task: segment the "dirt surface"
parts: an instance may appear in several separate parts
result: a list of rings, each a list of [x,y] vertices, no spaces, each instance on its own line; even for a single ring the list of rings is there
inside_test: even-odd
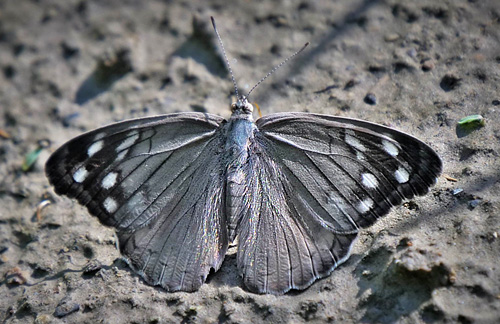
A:
[[[1,0],[0,9],[0,139],[0,321],[7,323],[244,323],[357,322],[372,323],[500,323],[500,1],[482,1],[266,1],[104,1],[29,1]],[[259,104],[263,114],[285,111],[306,111],[366,119],[403,130],[425,141],[439,153],[444,163],[444,174],[428,195],[411,200],[361,234],[350,259],[331,274],[304,291],[278,296],[248,294],[238,276],[234,251],[228,255],[220,271],[211,275],[197,293],[171,293],[146,285],[120,258],[113,230],[103,226],[74,201],[54,195],[42,168],[53,149],[86,130],[128,118],[183,111],[204,111],[228,117],[233,87],[222,60],[210,23],[211,14],[216,18],[240,88],[246,90],[289,54],[308,42],[312,43],[307,50],[259,87],[251,99]],[[43,149],[30,171],[21,170],[24,157],[47,138],[52,147]],[[487,125],[466,131],[456,127],[462,117],[481,113]],[[43,200],[52,202],[43,208]]]

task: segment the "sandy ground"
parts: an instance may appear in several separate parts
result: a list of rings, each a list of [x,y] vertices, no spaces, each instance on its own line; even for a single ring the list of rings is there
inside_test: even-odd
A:
[[[500,88],[500,1],[442,1],[231,1],[117,1],[80,0],[58,1],[1,0],[0,11],[0,131],[0,163],[0,321],[7,323],[249,323],[352,322],[375,323],[500,323]],[[103,226],[74,201],[54,195],[44,175],[43,166],[52,150],[83,131],[128,118],[183,111],[204,111],[228,117],[232,85],[219,54],[209,18],[215,16],[240,87],[247,90],[274,65],[309,41],[311,47],[255,90],[252,100],[258,102],[264,114],[283,111],[307,111],[365,119],[403,130],[425,141],[442,156],[445,172],[429,195],[408,202],[362,233],[348,262],[303,292],[293,292],[283,296],[257,295],[246,292],[237,273],[235,254],[228,255],[220,271],[210,275],[205,285],[196,293],[169,293],[147,285],[121,261],[113,231]],[[22,158],[47,138],[53,146],[43,150],[31,171],[21,171]],[[468,132],[458,132],[457,123],[462,117],[481,113],[487,126]],[[371,92],[377,104],[367,104],[365,98]],[[46,199],[52,203],[42,209],[38,204]]]

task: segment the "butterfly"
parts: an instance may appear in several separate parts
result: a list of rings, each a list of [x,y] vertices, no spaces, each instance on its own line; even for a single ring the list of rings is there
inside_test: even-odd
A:
[[[360,229],[368,227],[404,200],[427,193],[442,171],[442,162],[432,148],[414,137],[391,128],[361,120],[317,114],[296,112],[271,114],[254,121],[248,95],[240,96],[233,77],[238,100],[231,106],[232,114],[229,120],[207,113],[186,112],[123,121],[88,132],[69,141],[53,153],[46,164],[46,174],[56,193],[74,198],[102,223],[116,230],[121,252],[128,263],[148,284],[161,286],[168,291],[195,291],[204,283],[211,269],[219,270],[230,243],[237,239],[237,265],[248,291],[259,293],[282,294],[292,289],[305,289],[318,279],[326,276],[347,259]],[[227,57],[212,17],[212,22],[227,63]]]

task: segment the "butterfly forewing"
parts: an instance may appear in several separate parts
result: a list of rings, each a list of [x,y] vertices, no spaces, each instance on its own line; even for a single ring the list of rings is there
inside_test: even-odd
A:
[[[224,162],[220,150],[224,140],[220,132],[220,125],[224,122],[223,118],[206,114],[186,113],[133,120],[104,127],[78,137],[65,144],[52,155],[46,166],[46,173],[56,192],[75,198],[103,223],[116,228],[122,251],[130,263],[149,283],[161,285],[169,291],[180,290],[189,291],[196,290],[204,281],[211,268],[219,269],[227,247],[227,228],[224,211]]]
[[[391,207],[398,204],[403,200],[427,193],[430,186],[434,184],[442,169],[441,161],[434,151],[421,141],[404,133],[379,125],[353,119],[302,113],[286,113],[267,116],[258,120],[257,125],[266,140],[265,146],[274,151],[273,155],[294,187],[303,188],[296,193],[307,201],[317,220],[325,226],[338,233],[351,233],[359,228],[371,225],[377,218],[387,214]]]

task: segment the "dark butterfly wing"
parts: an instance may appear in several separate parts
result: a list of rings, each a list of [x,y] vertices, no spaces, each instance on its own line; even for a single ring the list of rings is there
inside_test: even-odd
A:
[[[403,199],[426,193],[442,170],[441,161],[434,151],[418,140],[408,135],[383,126],[357,120],[301,113],[286,113],[267,116],[257,121],[258,132],[251,146],[250,160],[247,167],[249,196],[252,200],[242,208],[238,234],[239,238],[238,265],[248,288],[255,292],[280,294],[292,289],[302,289],[308,286],[315,280],[328,274],[339,264],[347,259],[353,241],[359,228],[372,224],[377,218],[387,214],[391,207],[400,203]]]
[[[405,133],[380,125],[354,119],[303,113],[286,113],[267,116],[257,121],[257,125],[265,139],[264,145],[273,149],[273,155],[289,178],[294,187],[304,187],[297,194],[303,197],[313,209],[317,218],[326,227],[338,233],[349,233],[370,225],[378,218],[388,213],[391,207],[400,204],[403,200],[427,193],[442,171],[442,162],[436,153],[423,142]]]
[[[169,291],[192,291],[199,288],[212,268],[219,269],[227,249],[227,226],[224,211],[225,202],[224,191],[224,165],[220,150],[223,140],[219,128],[225,120],[212,114],[184,113],[127,121],[104,127],[82,135],[70,141],[57,150],[49,159],[46,165],[46,173],[56,192],[76,199],[104,224],[116,228],[121,250],[132,267],[150,284],[160,285]]]

